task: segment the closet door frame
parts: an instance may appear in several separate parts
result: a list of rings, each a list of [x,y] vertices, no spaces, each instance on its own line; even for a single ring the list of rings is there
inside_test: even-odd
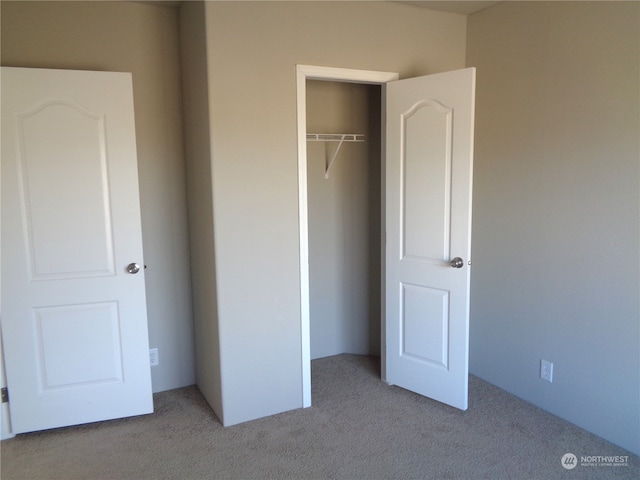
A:
[[[383,86],[380,106],[381,114],[381,127],[384,131],[386,123],[385,118],[385,83],[399,79],[399,74],[394,72],[373,71],[305,65],[296,65],[297,95],[297,134],[298,156],[299,230],[300,283],[301,331],[302,386],[302,408],[311,407],[311,377],[310,324],[309,259],[308,214],[308,205],[306,123],[306,80],[315,80],[379,85]],[[386,382],[386,359],[384,318],[382,318],[381,325],[381,356],[382,380]],[[382,192],[383,198],[385,185],[384,158],[382,158]],[[381,156],[385,156],[385,134],[381,134],[382,141]],[[383,283],[385,276],[385,263],[383,258],[381,263]],[[381,310],[382,317],[384,317],[385,308],[383,303]],[[381,298],[384,304],[384,294]],[[386,224],[382,218],[382,225]],[[384,207],[381,214],[384,216]],[[382,292],[386,291],[383,286]]]

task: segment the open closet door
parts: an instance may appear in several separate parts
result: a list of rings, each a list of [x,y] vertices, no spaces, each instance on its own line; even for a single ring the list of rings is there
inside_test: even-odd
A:
[[[473,138],[475,91],[475,68],[389,82],[386,89],[386,329],[386,381],[466,411],[468,403],[468,347]]]

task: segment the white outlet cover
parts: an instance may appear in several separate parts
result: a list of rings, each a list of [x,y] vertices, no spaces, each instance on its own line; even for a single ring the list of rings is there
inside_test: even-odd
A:
[[[153,348],[149,350],[150,364],[150,366],[155,366],[159,365],[159,357],[158,350],[157,348]]]
[[[553,363],[542,359],[540,363],[540,378],[551,383],[553,380]]]

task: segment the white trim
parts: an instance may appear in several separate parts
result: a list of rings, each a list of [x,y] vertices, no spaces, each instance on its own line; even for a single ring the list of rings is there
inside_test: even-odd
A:
[[[311,380],[310,357],[310,318],[309,295],[309,268],[308,261],[309,257],[308,242],[308,216],[307,177],[306,128],[306,82],[307,76],[303,67],[298,65],[296,69],[297,81],[297,119],[298,167],[299,221],[299,250],[300,288],[301,346],[302,368],[302,407],[306,408],[311,406]]]
[[[399,75],[393,72],[389,72],[362,70],[329,67],[305,65],[297,65],[298,72],[304,74],[306,79],[332,81],[336,81],[352,83],[373,84],[381,84],[399,79]]]
[[[399,73],[338,68],[304,65],[296,65],[298,166],[299,222],[300,285],[301,348],[302,366],[302,408],[311,407],[310,330],[309,278],[308,217],[307,175],[306,124],[306,79],[382,85],[390,81],[399,80]],[[384,352],[384,343],[380,350]]]

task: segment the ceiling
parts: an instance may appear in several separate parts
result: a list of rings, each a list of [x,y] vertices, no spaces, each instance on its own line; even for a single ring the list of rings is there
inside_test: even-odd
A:
[[[456,13],[463,14],[470,14],[494,5],[501,2],[497,1],[469,0],[465,1],[449,0],[443,0],[421,1],[387,0],[419,7]],[[114,0],[117,1],[139,1],[149,3],[161,4],[167,6],[171,6],[175,7],[188,0]],[[348,1],[346,0],[323,0],[326,1]],[[241,2],[248,0],[226,0]],[[84,0],[87,1],[103,1],[101,0]],[[304,0],[288,0],[291,1],[306,1]],[[17,0],[20,1],[33,1],[31,0]],[[208,0],[211,1],[224,1],[222,0]],[[48,1],[59,1],[57,0],[45,0]]]
[[[455,13],[466,14],[470,14],[492,6],[501,2],[497,1],[481,1],[483,0],[471,1],[443,0],[437,0],[435,1],[402,1],[401,3],[409,4],[414,6],[437,10],[440,10]]]

